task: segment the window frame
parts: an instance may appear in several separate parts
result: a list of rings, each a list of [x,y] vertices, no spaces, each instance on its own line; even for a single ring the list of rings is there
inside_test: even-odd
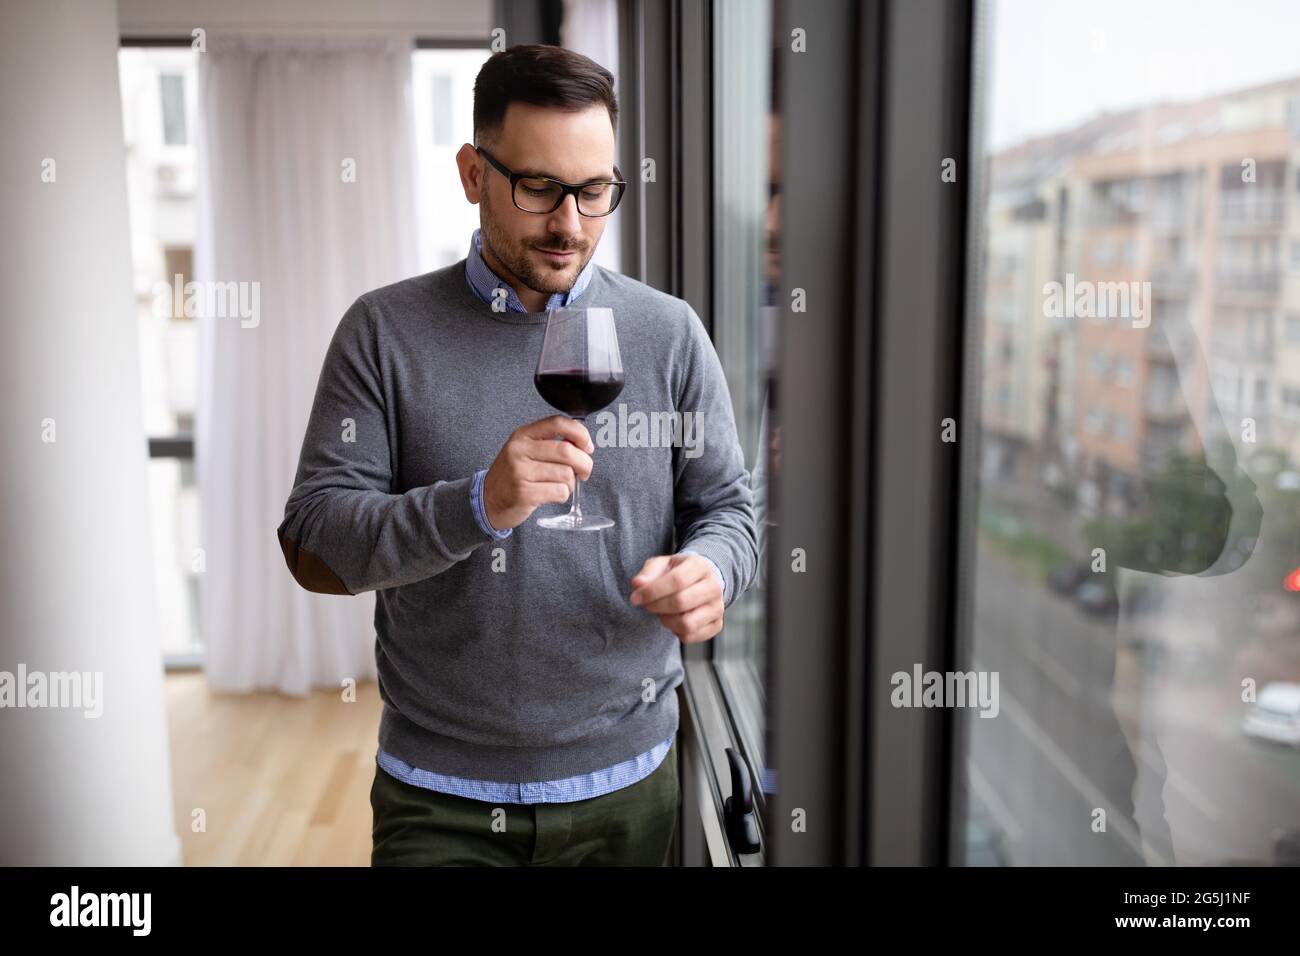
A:
[[[188,462],[192,467],[195,462],[195,441],[193,432],[179,431],[173,434],[147,436],[147,458],[152,459],[175,460],[179,462]],[[194,38],[187,36],[140,36],[122,35],[119,39],[119,50],[131,48],[191,48]],[[196,670],[202,668],[205,656],[205,645],[200,634],[200,644],[197,649],[180,652],[167,652],[162,655],[163,670],[170,672]],[[192,145],[195,141],[195,131],[197,127],[197,117],[184,107],[186,92],[182,86],[182,100],[187,143],[182,145]]]
[[[796,573],[785,560],[772,562],[768,582],[768,709],[766,724],[769,793],[751,780],[762,803],[763,863],[786,865],[941,864],[948,861],[950,820],[960,818],[962,792],[952,786],[954,720],[942,711],[891,709],[887,675],[914,661],[949,670],[957,652],[959,476],[975,451],[961,411],[976,408],[965,329],[953,321],[966,303],[969,204],[975,172],[970,165],[973,0],[859,3],[830,0],[811,5],[776,0],[773,35],[786,59],[781,66],[783,203],[778,384],[769,426],[797,422],[782,438],[784,476],[771,475],[770,499],[779,522],[769,539],[769,557],[803,547],[813,573]],[[709,143],[710,5],[623,0],[620,19],[624,40],[622,149],[659,159],[659,181],[651,191],[635,176],[623,201],[630,275],[691,302],[712,333],[711,197],[708,182],[683,178],[682,170],[712,168]],[[736,745],[736,732],[707,647],[685,648],[683,791],[687,796],[680,858],[686,865],[719,862],[721,803],[730,787],[723,748]],[[939,420],[950,414],[964,426],[955,447],[938,442]],[[794,29],[803,29],[812,55],[788,50]],[[942,184],[940,160],[957,159],[958,181]],[[808,309],[793,314],[791,292],[802,288]],[[808,821],[805,829],[774,825],[796,814]]]
[[[965,817],[965,788],[956,784],[965,756],[952,709],[895,709],[890,703],[889,675],[920,662],[925,670],[953,671],[965,655],[972,540],[960,533],[973,513],[974,487],[963,488],[962,476],[977,474],[980,335],[967,320],[968,304],[979,301],[981,216],[980,128],[976,111],[984,61],[978,54],[986,24],[976,16],[974,0],[894,2],[885,5],[882,95],[879,243],[875,389],[872,420],[881,424],[873,449],[872,477],[871,648],[867,759],[867,861],[874,865],[942,865],[952,862],[955,827]],[[957,423],[957,442],[943,443],[939,428],[946,417]],[[955,160],[955,182],[941,179],[942,163]],[[910,454],[897,453],[911,438]]]
[[[709,175],[686,175],[684,171],[713,169],[712,61],[713,45],[713,4],[707,0],[619,0],[621,104],[617,155],[623,168],[634,169],[620,206],[625,274],[687,301],[713,337],[713,187]],[[681,776],[684,809],[675,856],[679,865],[763,866],[767,853],[736,855],[723,830],[724,804],[732,789],[726,754],[728,747],[745,756],[761,836],[764,828],[763,796],[757,768],[741,742],[731,704],[712,664],[713,641],[681,647],[685,678],[680,692]],[[640,156],[656,159],[656,183],[642,181]]]
[[[968,560],[959,533],[969,502],[962,500],[961,474],[975,473],[978,346],[963,321],[981,253],[967,239],[978,234],[978,169],[973,166],[979,38],[973,0],[884,0],[874,3],[783,4],[778,36],[802,27],[815,54],[789,55],[783,75],[783,187],[791,193],[783,207],[783,308],[780,359],[781,407],[775,420],[800,423],[781,440],[788,471],[774,493],[779,517],[772,554],[803,546],[827,571],[800,575],[774,564],[775,620],[771,662],[776,787],[772,820],[803,810],[811,824],[803,834],[774,826],[771,859],[779,865],[941,865],[949,862],[953,820],[963,819],[963,789],[953,785],[959,751],[952,712],[890,706],[890,675],[920,662],[927,670],[950,670],[958,656]],[[791,315],[790,292],[797,286],[807,294],[808,312]],[[958,442],[944,443],[939,433],[945,418],[956,419]],[[825,182],[854,182],[858,192],[821,189]],[[941,176],[947,159],[955,160],[955,182]],[[842,99],[827,101],[827,89],[846,91]]]

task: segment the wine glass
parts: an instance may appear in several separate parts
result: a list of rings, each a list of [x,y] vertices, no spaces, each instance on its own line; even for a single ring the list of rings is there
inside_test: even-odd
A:
[[[542,347],[534,379],[538,393],[551,406],[585,424],[585,417],[602,409],[616,399],[624,387],[624,376],[612,309],[606,307],[566,308],[549,309]],[[569,513],[538,519],[538,526],[549,529],[581,531],[604,529],[616,525],[612,518],[582,513],[579,497],[582,481],[576,479]]]

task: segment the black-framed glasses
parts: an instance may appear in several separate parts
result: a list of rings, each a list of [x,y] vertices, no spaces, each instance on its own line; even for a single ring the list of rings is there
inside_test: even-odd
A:
[[[575,184],[565,183],[548,177],[528,176],[513,172],[480,146],[475,146],[476,150],[499,172],[511,182],[513,204],[522,211],[537,214],[548,214],[557,210],[569,194],[574,195],[579,214],[588,217],[604,217],[615,211],[626,187],[617,164],[614,168],[616,179]]]

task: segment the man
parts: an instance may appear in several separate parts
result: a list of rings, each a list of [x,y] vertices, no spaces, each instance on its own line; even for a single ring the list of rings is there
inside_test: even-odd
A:
[[[680,798],[676,763],[677,687],[683,679],[680,644],[710,640],[722,630],[725,609],[752,583],[758,562],[752,499],[725,378],[701,321],[687,303],[593,264],[592,256],[622,192],[614,159],[616,108],[612,74],[585,57],[556,47],[528,45],[495,54],[477,75],[474,98],[474,144],[456,156],[466,198],[480,207],[480,224],[461,263],[364,294],[345,312],[327,352],[279,540],[294,579],[309,590],[340,595],[376,590],[376,654],[383,709],[372,801],[374,865],[663,865],[673,842]],[[597,428],[551,413],[532,385],[549,306],[608,306],[614,313],[627,384],[610,411],[694,414],[701,440],[697,448],[623,440],[622,428]],[[603,532],[568,532],[538,528],[534,511],[566,502],[580,478],[583,502],[617,523]]]

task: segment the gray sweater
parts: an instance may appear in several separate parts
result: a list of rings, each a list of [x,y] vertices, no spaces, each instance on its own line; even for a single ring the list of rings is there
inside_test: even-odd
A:
[[[730,606],[755,578],[758,552],[748,476],[720,363],[700,320],[688,303],[598,266],[578,304],[613,308],[627,384],[615,403],[585,422],[596,445],[592,476],[581,489],[584,510],[614,518],[616,527],[597,532],[565,532],[536,528],[537,517],[567,511],[568,504],[542,506],[507,538],[494,540],[477,521],[470,500],[474,472],[489,466],[513,429],[557,412],[539,397],[532,383],[545,325],[545,313],[496,312],[469,289],[462,262],[364,294],[344,314],[327,349],[292,490],[277,535],[290,571],[303,588],[331,595],[376,591],[376,657],[383,710],[379,734],[381,749],[417,767],[478,780],[554,780],[604,768],[644,752],[674,733],[679,723],[675,689],[683,679],[680,642],[651,612],[630,605],[631,580],[648,557],[688,548],[712,559],[726,579],[726,602]]]

